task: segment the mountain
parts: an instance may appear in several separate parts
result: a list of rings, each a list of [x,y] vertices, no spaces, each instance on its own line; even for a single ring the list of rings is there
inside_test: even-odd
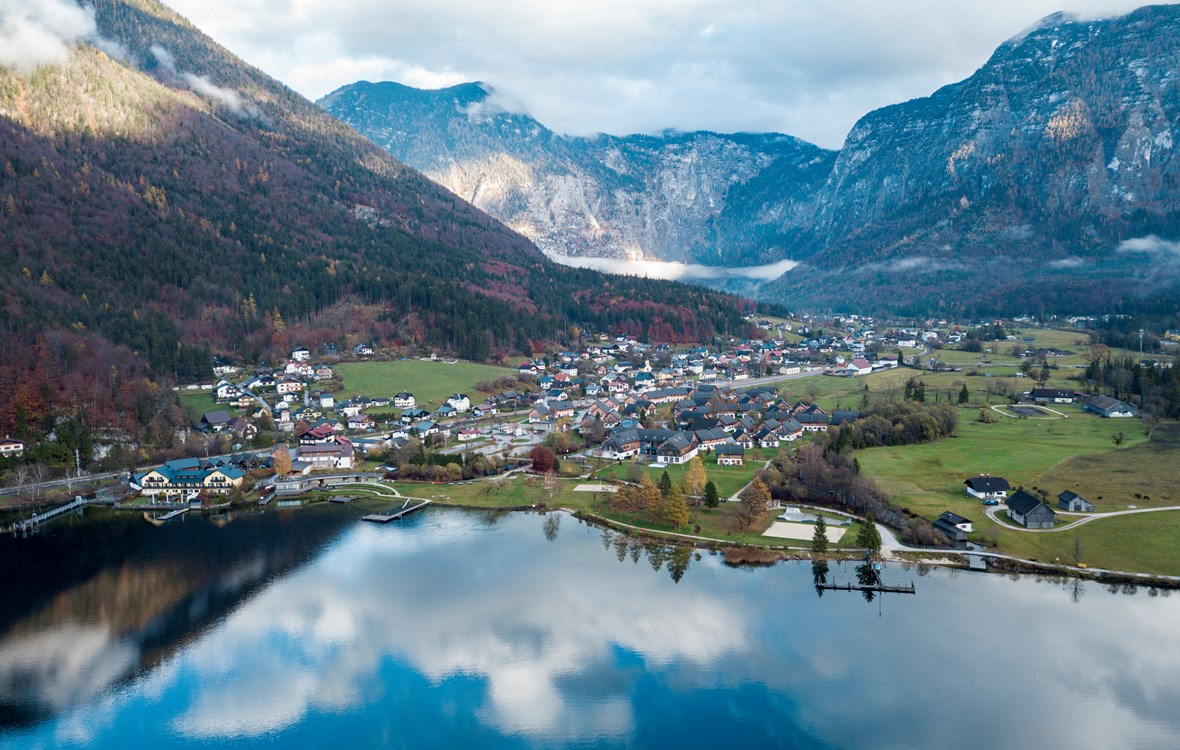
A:
[[[174,422],[174,397],[159,386],[160,377],[209,378],[211,352],[250,363],[280,354],[296,343],[367,341],[488,359],[568,339],[571,326],[672,339],[748,332],[736,299],[674,284],[615,278],[550,263],[529,241],[393,158],[305,99],[239,60],[155,0],[97,0],[92,7],[94,31],[60,63],[24,70],[0,68],[0,240],[6,261],[0,273],[0,342],[8,354],[0,364],[0,430],[16,433],[50,428],[62,408],[141,428],[161,414]]]
[[[796,217],[813,213],[812,197],[832,169],[835,154],[790,136],[771,134],[666,133],[659,135],[570,137],[554,133],[529,115],[516,112],[492,86],[478,82],[437,90],[421,90],[394,83],[361,83],[340,88],[318,103],[389,152],[536,242],[541,249],[552,255],[656,259],[713,264],[755,264],[781,260],[798,241]]]
[[[768,299],[816,307],[973,313],[1116,308],[1180,291],[1180,162],[1173,157],[1180,111],[1180,6],[1150,6],[1118,18],[1082,21],[1057,13],[1004,44],[972,77],[923,98],[873,111],[856,123],[839,152],[829,152],[786,136],[691,134],[578,138],[557,136],[526,115],[513,114],[493,89],[478,83],[425,93],[394,84],[355,83],[328,96],[319,103],[394,154],[528,236],[549,253],[686,260],[722,265],[766,263],[788,258],[802,263],[759,292]]]

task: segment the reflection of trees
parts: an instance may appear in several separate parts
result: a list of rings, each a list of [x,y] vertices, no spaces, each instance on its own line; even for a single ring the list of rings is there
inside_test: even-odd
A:
[[[878,585],[879,581],[877,573],[869,560],[856,566],[855,570],[858,584],[862,586],[869,587]],[[865,589],[861,591],[867,602],[872,602],[875,598],[876,592],[871,589]]]
[[[560,513],[548,513],[543,525],[543,532],[547,541],[552,542],[556,540],[560,526],[561,518]]]
[[[692,548],[678,546],[673,548],[670,559],[667,564],[667,568],[674,582],[678,583],[688,569],[693,553]]]
[[[817,596],[822,597],[824,590],[822,586],[826,584],[829,571],[829,563],[825,560],[814,560],[811,565],[813,580],[816,590]]]
[[[1079,578],[1070,578],[1066,580],[1065,588],[1069,594],[1071,601],[1076,604],[1082,599],[1085,594],[1085,590],[1084,581]]]

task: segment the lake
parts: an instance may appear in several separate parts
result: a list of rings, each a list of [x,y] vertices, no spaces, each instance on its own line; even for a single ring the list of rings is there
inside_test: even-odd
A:
[[[917,595],[887,594],[868,601],[861,592],[815,591],[811,564],[794,562],[754,569],[732,569],[711,553],[643,545],[567,517],[432,509],[387,527],[362,523],[357,503],[242,515],[220,525],[196,516],[158,528],[126,515],[69,520],[32,539],[0,539],[7,593],[0,605],[0,748],[277,747],[413,748],[656,747],[939,748],[1180,747],[1180,595],[1099,585],[886,565],[885,583],[915,584]],[[831,565],[829,582],[856,582],[855,565]]]

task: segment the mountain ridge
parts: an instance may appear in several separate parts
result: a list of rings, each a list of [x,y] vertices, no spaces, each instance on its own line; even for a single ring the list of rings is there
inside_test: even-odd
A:
[[[860,118],[836,153],[788,141],[795,157],[746,135],[690,134],[666,142],[653,135],[556,136],[530,117],[514,114],[477,121],[454,110],[427,112],[428,128],[406,115],[417,90],[401,86],[377,106],[363,106],[382,97],[373,84],[338,89],[319,103],[393,153],[521,232],[550,254],[662,259],[718,265],[755,265],[789,258],[802,264],[759,292],[774,301],[821,307],[840,306],[843,285],[866,287],[868,304],[887,310],[943,309],[1000,312],[1009,307],[1003,296],[1041,294],[1048,283],[1048,308],[1079,304],[1078,294],[1092,294],[1095,308],[1119,304],[1120,298],[1177,293],[1173,278],[1151,278],[1161,263],[1171,270],[1170,253],[1130,251],[1126,242],[1151,237],[1180,238],[1180,162],[1171,157],[1180,135],[1180,91],[1173,71],[1180,69],[1180,7],[1148,6],[1115,18],[1079,20],[1055,13],[1001,44],[974,74],[924,97],[883,107]],[[998,279],[993,289],[972,289],[972,271]],[[415,140],[395,137],[397,132],[416,133]]]

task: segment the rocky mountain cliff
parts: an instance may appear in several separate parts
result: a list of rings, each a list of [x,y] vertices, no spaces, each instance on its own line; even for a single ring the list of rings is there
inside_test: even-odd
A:
[[[1058,13],[1006,43],[972,77],[923,98],[874,111],[858,121],[837,154],[785,136],[692,134],[579,138],[557,136],[526,115],[509,113],[493,90],[479,83],[426,93],[393,84],[357,84],[330,94],[320,104],[393,153],[528,236],[548,253],[655,258],[738,266],[788,258],[803,262],[760,293],[785,302],[847,308],[854,297],[883,308],[1003,311],[1018,303],[1046,309],[1106,308],[1125,298],[1176,293],[1179,282],[1180,161],[1173,157],[1180,131],[1180,6],[1151,6],[1112,20],[1075,20]]]
[[[394,83],[361,83],[339,89],[320,101],[320,105],[399,158],[528,237],[551,255],[672,260],[713,264],[774,262],[789,255],[803,217],[813,213],[812,198],[831,170],[835,154],[789,136],[775,134],[725,135],[705,132],[618,136],[569,137],[554,133],[533,118],[505,107],[499,94],[487,84],[472,83],[439,90],[420,90]]]

